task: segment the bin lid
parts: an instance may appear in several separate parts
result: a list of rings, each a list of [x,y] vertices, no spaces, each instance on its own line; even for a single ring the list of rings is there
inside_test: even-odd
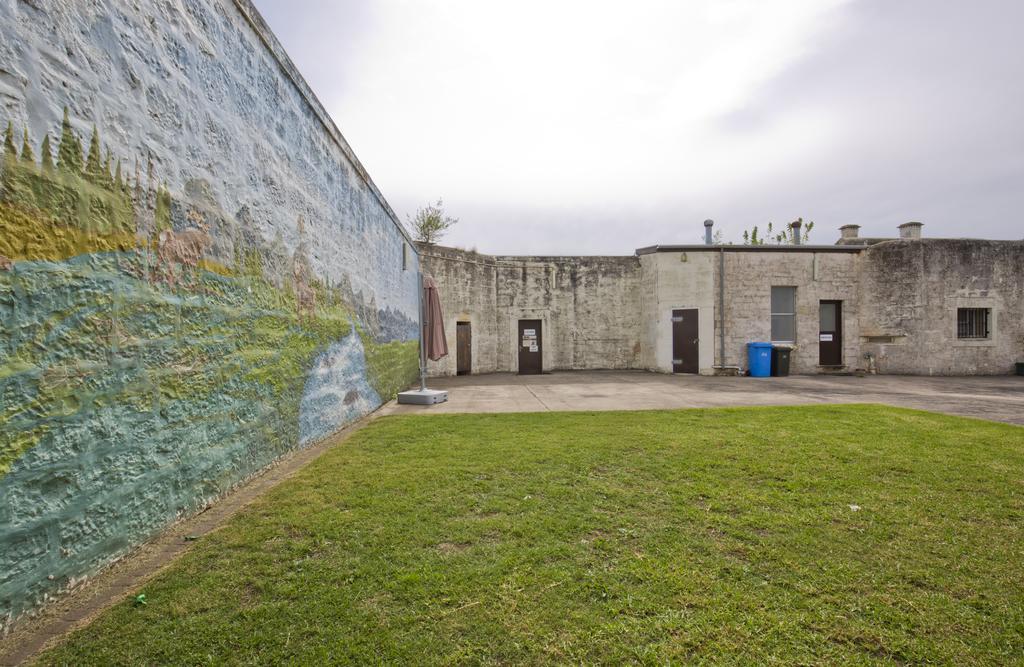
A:
[[[748,342],[748,346],[756,348],[771,348],[773,343],[768,342]]]

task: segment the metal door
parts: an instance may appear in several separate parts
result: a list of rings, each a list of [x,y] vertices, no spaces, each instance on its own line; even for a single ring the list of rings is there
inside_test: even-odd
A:
[[[699,373],[699,350],[698,309],[677,309],[672,311],[672,365],[674,373]]]
[[[542,341],[541,320],[518,320],[518,356],[519,374],[540,374],[542,370]]]
[[[842,302],[837,300],[821,300],[819,306],[819,364],[823,366],[842,366]]]
[[[457,375],[465,375],[471,373],[472,363],[472,347],[471,324],[468,322],[457,322],[456,355],[457,371]]]

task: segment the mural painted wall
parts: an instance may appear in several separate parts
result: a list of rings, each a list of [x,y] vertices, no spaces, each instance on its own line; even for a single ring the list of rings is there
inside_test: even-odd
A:
[[[251,6],[240,0],[173,0],[157,3],[0,0],[0,130],[4,131],[0,200],[0,629],[184,514],[193,512],[290,449],[322,438],[378,406],[415,377],[417,364],[417,257],[389,207]]]

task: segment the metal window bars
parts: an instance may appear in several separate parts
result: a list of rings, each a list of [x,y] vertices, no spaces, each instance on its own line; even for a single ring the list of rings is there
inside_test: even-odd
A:
[[[957,313],[957,339],[988,339],[991,334],[990,324],[991,314],[991,309],[987,308],[958,308]]]

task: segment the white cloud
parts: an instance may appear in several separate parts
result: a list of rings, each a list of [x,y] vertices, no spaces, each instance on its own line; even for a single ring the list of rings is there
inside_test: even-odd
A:
[[[801,217],[818,220],[817,240],[830,243],[834,227],[851,221],[865,225],[865,233],[886,234],[897,222],[926,217],[926,233],[956,235],[966,210],[994,222],[958,232],[1013,236],[999,212],[1024,208],[1024,193],[1009,184],[1023,176],[1024,136],[1020,129],[1022,54],[1011,28],[1022,11],[1012,0],[982,0],[969,11],[924,0],[792,0],[589,1],[349,0],[341,5],[315,0],[304,13],[285,0],[256,0],[394,208],[404,214],[443,195],[450,212],[463,220],[446,240],[495,252],[626,252],[648,243],[698,240],[703,218],[712,217],[735,239],[746,226]]]
[[[566,199],[621,203],[658,196],[669,187],[685,192],[714,186],[723,175],[759,169],[757,159],[736,165],[734,139],[715,136],[714,119],[743,105],[751,91],[813,47],[840,2],[636,2],[632,3],[592,2],[401,2],[374,2],[373,26],[381,32],[345,65],[345,79],[355,84],[329,100],[356,146],[374,146],[367,165],[383,187],[427,200],[438,195],[474,203],[551,205]],[[798,151],[810,150],[788,120],[743,147],[754,159],[785,145]]]

